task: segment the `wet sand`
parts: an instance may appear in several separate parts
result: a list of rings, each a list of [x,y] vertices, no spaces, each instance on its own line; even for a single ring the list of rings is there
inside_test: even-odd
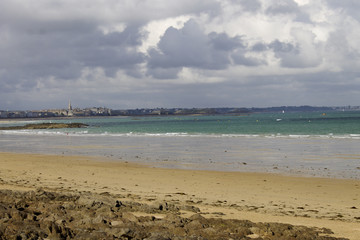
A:
[[[162,202],[198,208],[201,215],[206,218],[237,219],[255,222],[274,222],[313,227],[331,229],[335,234],[326,234],[334,237],[345,237],[351,239],[359,239],[360,233],[360,180],[354,180],[319,178],[292,177],[273,174],[205,171],[181,170],[155,168],[124,162],[112,162],[93,157],[4,153],[0,153],[0,189],[7,189],[17,191],[27,191],[39,189],[61,193],[67,192],[101,194],[109,194],[117,197],[122,201],[135,201],[146,204],[152,204],[156,202]],[[184,209],[180,211],[182,217],[190,217],[195,212]]]

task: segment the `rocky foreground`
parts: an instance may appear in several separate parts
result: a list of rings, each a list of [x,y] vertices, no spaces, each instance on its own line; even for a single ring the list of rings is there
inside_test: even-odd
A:
[[[0,239],[268,239],[345,239],[326,236],[332,233],[329,229],[322,229],[276,223],[255,223],[244,220],[228,220],[213,218],[205,218],[199,214],[200,210],[194,206],[181,204],[177,205],[164,202],[158,202],[150,204],[146,204],[134,201],[120,201],[124,196],[110,194],[106,192],[99,194],[87,192],[52,192],[39,189],[35,191],[22,191],[0,190]],[[192,212],[192,217],[186,218],[180,216],[180,211]]]
[[[0,130],[14,130],[33,129],[50,129],[69,128],[78,128],[87,127],[88,125],[81,123],[40,123],[38,124],[27,124],[23,126],[14,126],[4,127],[0,127]]]

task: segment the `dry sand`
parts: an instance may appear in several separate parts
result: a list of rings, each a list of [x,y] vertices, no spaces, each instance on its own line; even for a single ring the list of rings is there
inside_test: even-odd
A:
[[[360,181],[356,180],[290,177],[272,174],[181,170],[155,168],[123,162],[111,162],[101,159],[88,157],[5,153],[0,153],[0,189],[23,190],[32,190],[40,188],[56,191],[89,191],[95,193],[108,192],[112,194],[120,194],[129,200],[134,199],[146,203],[157,201],[165,201],[171,203],[186,203],[200,208],[202,216],[235,219],[245,219],[255,222],[277,222],[331,229],[334,237],[344,237],[355,240],[360,238]],[[184,211],[184,216],[191,213]]]

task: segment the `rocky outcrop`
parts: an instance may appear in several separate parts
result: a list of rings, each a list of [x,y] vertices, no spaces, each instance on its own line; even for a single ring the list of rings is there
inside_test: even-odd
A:
[[[340,239],[325,235],[332,232],[327,229],[320,229],[276,223],[255,223],[243,220],[230,220],[210,218],[205,218],[199,213],[200,209],[188,207],[194,214],[188,218],[180,217],[180,211],[185,206],[178,206],[166,203],[160,203],[149,205],[132,201],[119,201],[116,197],[109,194],[79,193],[63,193],[51,192],[40,190],[24,192],[5,190],[0,191],[0,239],[137,239],[260,239]],[[150,215],[156,213],[157,217]]]
[[[87,127],[88,125],[81,123],[40,123],[38,124],[29,124],[22,126],[14,126],[4,127],[0,127],[0,130],[13,130],[32,129],[50,129],[69,128],[80,128]]]

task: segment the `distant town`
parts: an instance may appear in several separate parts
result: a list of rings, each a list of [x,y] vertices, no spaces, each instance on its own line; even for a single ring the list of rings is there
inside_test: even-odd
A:
[[[256,108],[157,108],[151,109],[147,108],[137,109],[115,110],[104,107],[95,107],[80,109],[82,108],[73,108],[70,101],[69,102],[68,107],[63,109],[30,110],[28,111],[18,111],[0,110],[0,118],[4,119],[11,118],[55,118],[62,117],[66,118],[73,117],[109,116],[147,116],[170,115],[211,115],[222,114],[243,115],[255,113],[268,112],[317,112],[340,111],[360,111],[360,106],[325,107],[301,106],[284,106],[278,107]]]

